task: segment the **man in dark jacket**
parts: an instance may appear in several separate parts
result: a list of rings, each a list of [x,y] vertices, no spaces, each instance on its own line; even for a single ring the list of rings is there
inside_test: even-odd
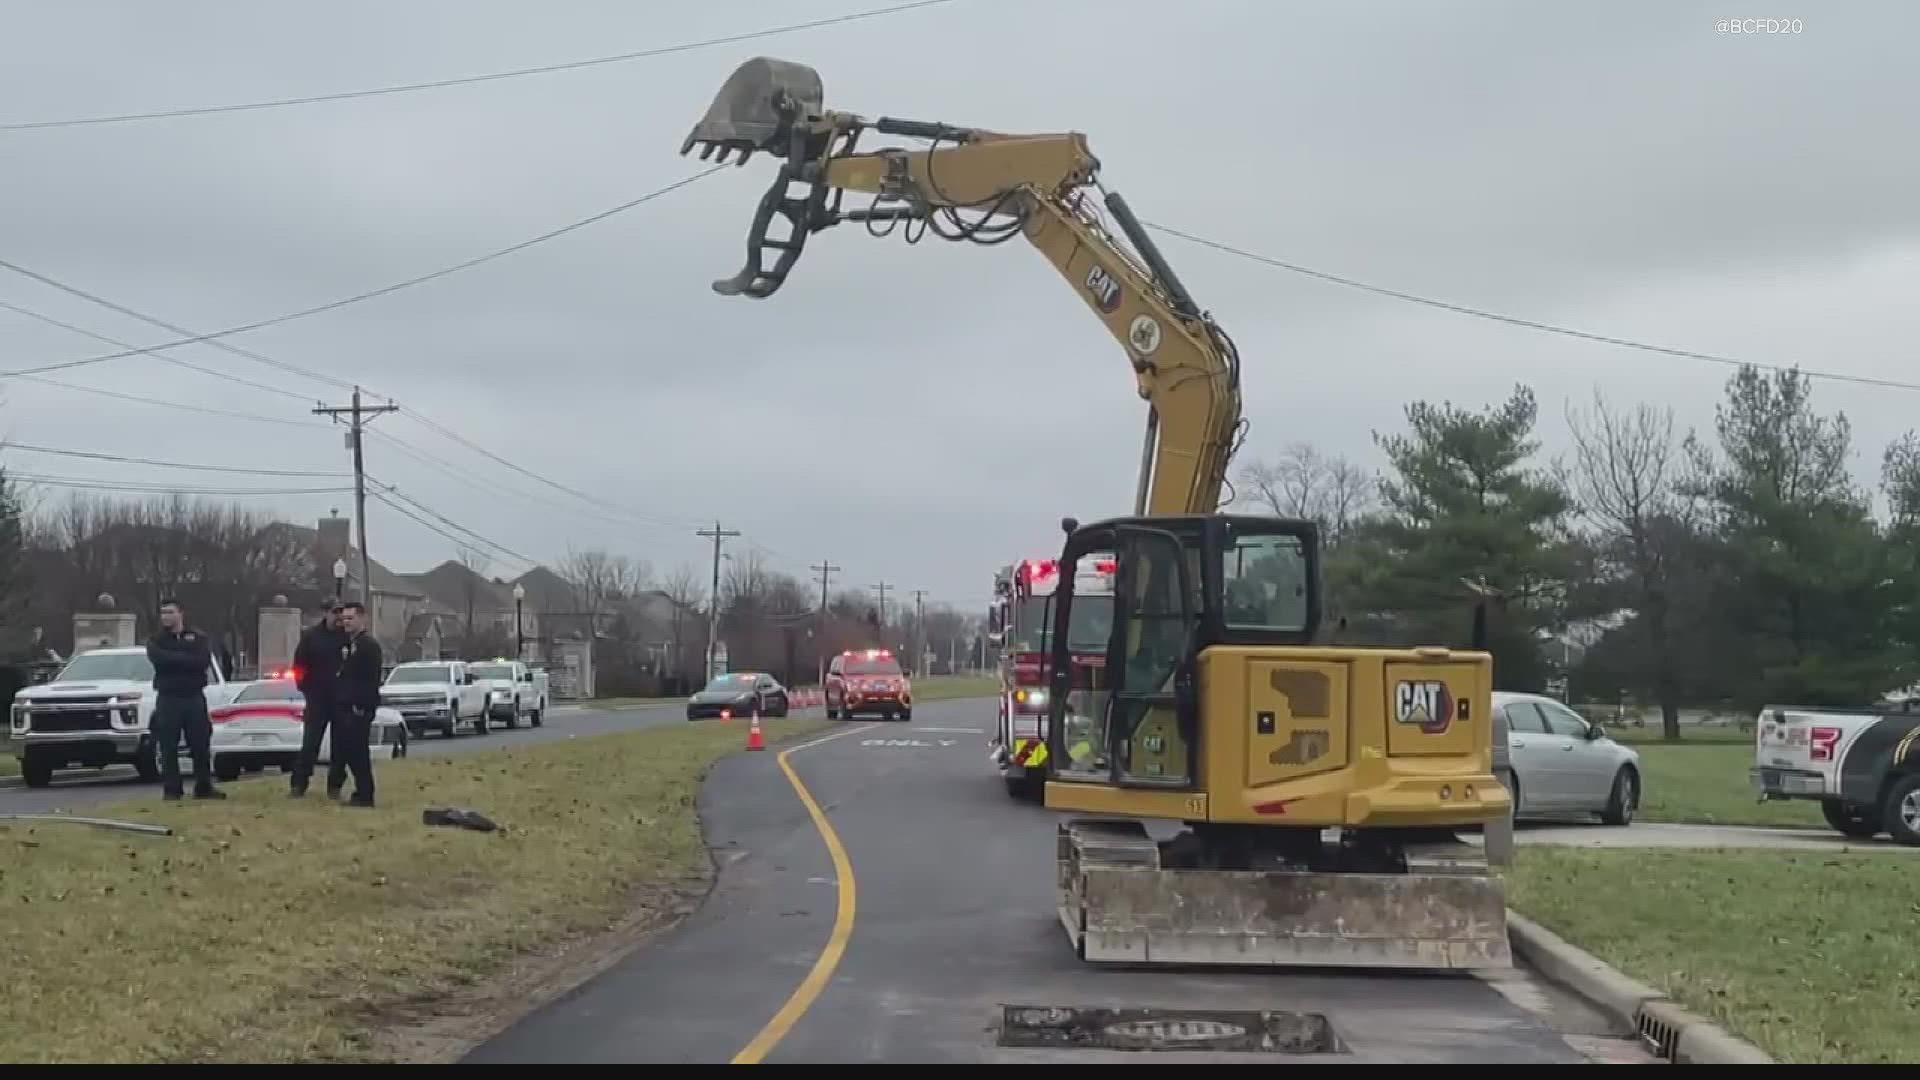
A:
[[[154,672],[155,702],[149,730],[159,761],[165,799],[180,799],[184,793],[178,760],[180,741],[184,737],[194,762],[196,799],[225,799],[225,794],[214,787],[210,759],[211,724],[204,692],[212,659],[210,642],[204,634],[187,626],[180,605],[170,597],[162,602],[160,613],[161,627],[148,642],[147,653]]]
[[[369,631],[365,607],[357,602],[343,604],[341,628],[347,639],[339,654],[340,660],[334,688],[336,706],[331,753],[335,762],[343,762],[353,775],[355,789],[349,805],[369,807],[374,806],[374,783],[370,750],[371,725],[380,702],[379,693],[384,666],[381,647]]]
[[[316,764],[320,745],[336,712],[334,687],[347,637],[340,627],[343,606],[337,601],[323,618],[304,633],[294,653],[293,664],[296,685],[305,698],[302,748],[291,773],[290,786],[292,797],[304,796]],[[344,784],[347,768],[337,748],[330,758],[326,792],[330,798],[337,796]]]

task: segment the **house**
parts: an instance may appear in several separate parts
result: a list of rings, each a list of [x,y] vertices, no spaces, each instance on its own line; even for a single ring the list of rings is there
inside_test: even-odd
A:
[[[374,560],[367,560],[373,586],[367,593],[372,632],[396,661],[438,657],[448,630],[444,612],[435,610],[429,593],[415,582]],[[318,521],[312,530],[288,525],[310,540],[315,571],[320,580],[312,584],[322,598],[335,595],[336,580],[333,576],[336,560],[345,564],[343,597],[356,598],[362,595],[362,560],[352,541],[351,520],[336,513]]]
[[[501,652],[513,649],[515,643],[540,641],[542,608],[531,593],[516,601],[513,584],[485,577],[459,561],[448,560],[426,572],[399,576],[411,586],[424,593],[444,639],[464,642],[469,653],[485,642],[496,646],[482,651]]]

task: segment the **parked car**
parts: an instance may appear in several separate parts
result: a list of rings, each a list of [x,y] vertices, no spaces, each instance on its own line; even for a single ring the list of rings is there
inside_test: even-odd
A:
[[[756,712],[762,716],[787,716],[790,706],[788,690],[769,674],[752,672],[732,672],[719,675],[690,697],[687,706],[687,720],[719,717],[724,710],[736,718],[744,718]]]
[[[237,779],[243,771],[261,771],[270,764],[291,772],[304,738],[305,698],[290,678],[272,678],[244,684],[230,703],[209,710],[213,728],[211,743],[213,771],[223,782]],[[369,740],[374,759],[405,757],[410,737],[406,723],[397,709],[382,706],[377,709]],[[332,724],[323,735],[317,761],[330,762]]]
[[[132,764],[141,780],[152,781],[160,777],[159,755],[149,727],[154,707],[153,668],[144,646],[95,648],[75,654],[49,682],[19,689],[12,704],[9,729],[26,785],[37,788],[49,785],[56,770],[72,767],[100,768],[114,764]],[[235,690],[217,651],[209,667],[207,684],[203,692],[210,709],[229,701]],[[179,753],[186,755],[184,739]]]
[[[1514,805],[1516,819],[1573,814],[1597,814],[1606,825],[1629,825],[1641,799],[1643,778],[1638,751],[1612,740],[1599,725],[1589,721],[1555,698],[1525,693],[1498,691],[1493,694],[1493,736],[1496,746],[1506,746],[1505,781]]]
[[[908,721],[912,720],[912,696],[910,679],[891,651],[882,649],[847,650],[831,658],[822,691],[827,719],[850,719],[859,712]]]

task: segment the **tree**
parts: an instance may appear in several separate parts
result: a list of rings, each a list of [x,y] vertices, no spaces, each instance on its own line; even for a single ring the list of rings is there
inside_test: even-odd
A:
[[[601,614],[615,601],[633,598],[650,588],[651,570],[647,563],[600,549],[570,550],[555,572],[572,587],[580,611],[597,615]]]
[[[685,671],[687,639],[691,629],[689,616],[697,612],[705,600],[706,591],[698,572],[691,564],[681,563],[661,581],[660,591],[669,601],[671,608],[671,621],[670,636],[672,657],[669,664],[676,675]]]
[[[1650,691],[1660,707],[1665,738],[1679,739],[1680,673],[1672,613],[1672,574],[1692,529],[1686,502],[1678,495],[1679,449],[1675,441],[1672,411],[1642,404],[1628,413],[1615,412],[1596,389],[1590,415],[1569,409],[1568,421],[1576,451],[1571,483],[1581,512],[1595,527],[1589,543],[1597,560],[1602,593],[1613,593],[1621,606],[1631,606],[1634,615],[1612,658],[1616,680]]]
[[[1251,499],[1276,516],[1310,520],[1319,525],[1324,542],[1330,547],[1337,544],[1351,526],[1373,509],[1372,479],[1365,470],[1344,458],[1323,456],[1310,444],[1301,442],[1288,445],[1272,463],[1254,459],[1242,470],[1241,479]]]
[[[1871,517],[1869,502],[1848,473],[1851,431],[1845,413],[1823,416],[1812,407],[1810,378],[1793,369],[1768,376],[1744,366],[1731,377],[1716,416],[1717,446],[1690,438],[1688,448],[1694,472],[1684,489],[1700,500],[1715,542],[1714,560],[1705,569],[1723,682],[1718,691],[1746,711],[1776,700],[1811,705],[1859,705],[1908,680],[1912,669],[1898,619],[1910,606],[1915,581]]]
[[[1360,638],[1403,643],[1470,644],[1473,592],[1483,590],[1492,598],[1488,627],[1497,683],[1502,688],[1539,689],[1548,674],[1538,643],[1542,631],[1563,624],[1580,564],[1579,546],[1566,526],[1573,502],[1551,475],[1526,464],[1538,446],[1531,435],[1537,412],[1532,392],[1522,385],[1501,405],[1475,413],[1451,405],[1416,402],[1406,407],[1407,433],[1375,436],[1392,469],[1378,484],[1382,511],[1356,527],[1330,560],[1328,579]]]

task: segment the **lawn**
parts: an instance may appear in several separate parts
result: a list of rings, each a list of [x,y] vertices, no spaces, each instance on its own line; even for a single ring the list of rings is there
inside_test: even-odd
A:
[[[227,802],[162,804],[155,794],[88,813],[172,825],[175,836],[151,837],[49,823],[0,823],[0,945],[10,992],[0,998],[0,1060],[17,1062],[366,1061],[380,1057],[373,1031],[397,1010],[432,1013],[435,1000],[503,969],[515,956],[608,926],[638,911],[671,912],[703,892],[711,870],[694,807],[698,783],[710,763],[743,747],[739,725],[694,725],[544,742],[455,758],[413,758],[376,764],[382,808],[369,812],[313,797],[292,802],[279,782],[232,783]],[[477,808],[504,827],[496,834],[422,825],[421,810],[434,804]],[[795,718],[764,722],[769,740],[825,728],[824,721]]]
[[[998,682],[996,677],[991,675],[944,675],[915,679],[912,684],[912,691],[915,703],[920,703],[991,696],[997,692]]]
[[[1758,802],[1747,775],[1754,758],[1752,733],[1722,726],[1687,726],[1681,743],[1663,742],[1656,718],[1647,728],[1606,726],[1609,736],[1638,750],[1641,756],[1643,780],[1639,821],[1808,828],[1830,831],[1816,803],[1804,800]]]
[[[15,748],[10,741],[4,738],[0,738],[0,776],[10,776],[17,775],[19,771],[19,764]]]
[[[1506,874],[1512,907],[1696,1013],[1713,1018],[1783,1063],[1908,1063],[1920,1059],[1920,943],[1920,909],[1913,885],[1916,867],[1910,857],[1783,852],[1603,851],[1528,847]]]

